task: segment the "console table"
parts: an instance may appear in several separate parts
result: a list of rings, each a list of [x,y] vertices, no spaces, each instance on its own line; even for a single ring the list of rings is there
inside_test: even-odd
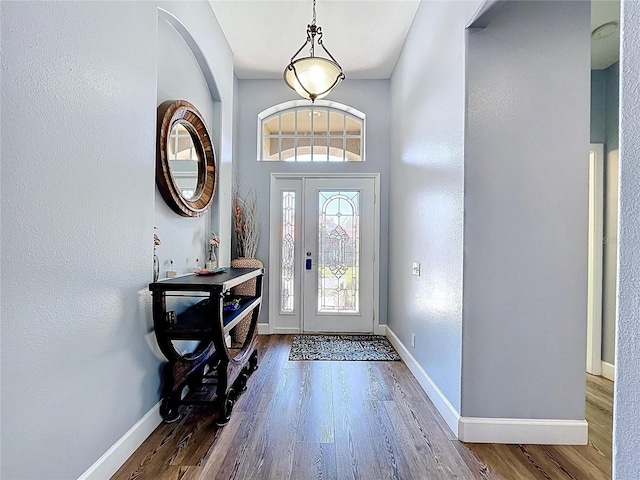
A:
[[[200,275],[192,274],[151,283],[148,287],[152,293],[154,329],[159,346],[168,361],[163,368],[162,376],[163,382],[160,412],[166,422],[176,421],[180,416],[179,405],[214,404],[218,411],[217,424],[221,426],[228,423],[236,395],[245,390],[248,377],[257,367],[258,357],[256,348],[257,338],[257,324],[262,296],[263,269],[248,269],[230,268],[226,271],[210,275]],[[249,331],[243,344],[237,348],[228,347],[224,338],[247,314],[251,314]],[[166,298],[171,296],[184,297],[203,297],[203,299],[180,313],[167,309]],[[232,294],[232,288],[256,278],[255,296],[236,296]],[[200,342],[193,353],[182,354],[176,350],[172,340],[196,340]],[[224,310],[224,304],[236,300],[236,310]],[[183,399],[185,387],[190,389]]]

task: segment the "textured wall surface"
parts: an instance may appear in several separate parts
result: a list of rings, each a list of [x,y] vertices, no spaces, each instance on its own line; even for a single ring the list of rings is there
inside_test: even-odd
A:
[[[2,479],[68,479],[80,476],[159,400],[159,359],[153,350],[148,285],[151,278],[154,215],[158,11],[156,2],[1,2],[2,31],[2,164],[1,168],[2,240],[1,344],[2,358]],[[232,55],[207,2],[169,2],[162,5],[180,17],[203,47],[227,106],[222,109],[221,158],[231,167]]]
[[[486,29],[469,33],[467,57],[467,109],[465,149],[464,293],[462,415],[474,417],[584,419],[586,320],[589,112],[590,83],[589,2],[522,2],[508,2]]]
[[[405,346],[411,346],[411,333],[416,335],[415,349],[410,351],[454,407],[459,410],[461,367],[463,227],[464,61],[465,27],[481,2],[421,2],[391,80],[392,124],[390,205],[389,210],[389,302],[388,324]],[[412,262],[421,262],[421,276],[412,276]]]
[[[640,85],[638,81],[640,77],[640,2],[624,1],[622,5],[621,93],[620,152],[620,223],[619,230],[620,240],[617,347],[614,418],[613,458],[614,480],[640,479],[640,463],[638,455],[640,448],[640,428],[638,416],[640,409],[640,312],[638,301],[640,294],[640,211]]]
[[[381,174],[380,289],[380,323],[386,323],[388,220],[387,214],[389,171],[389,111],[390,105],[389,80],[346,80],[325,99],[351,106],[366,114],[366,162],[326,163],[262,162],[257,162],[257,117],[260,112],[276,104],[301,99],[280,80],[238,80],[239,89],[236,98],[238,113],[237,149],[234,163],[239,184],[244,187],[251,186],[258,195],[260,218],[260,237],[257,256],[269,270],[269,206],[270,176],[272,172],[350,174],[375,172]],[[265,296],[259,322],[268,322],[269,303]],[[268,291],[268,276],[264,276],[265,290]]]
[[[144,37],[155,38],[157,13],[153,3],[130,3],[124,16],[121,5],[109,3],[2,2],[2,452],[2,478],[77,478],[158,400],[158,361],[146,344],[149,305],[146,290],[151,271],[154,183],[156,45]]]

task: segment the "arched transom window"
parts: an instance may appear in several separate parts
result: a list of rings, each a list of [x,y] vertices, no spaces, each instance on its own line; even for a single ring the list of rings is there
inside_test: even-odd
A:
[[[364,161],[364,137],[365,115],[357,110],[334,102],[317,101],[313,104],[294,101],[272,107],[259,114],[259,132],[258,161],[319,162]]]

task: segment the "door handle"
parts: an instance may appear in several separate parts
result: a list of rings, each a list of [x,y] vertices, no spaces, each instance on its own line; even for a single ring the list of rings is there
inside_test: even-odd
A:
[[[312,268],[312,259],[308,258],[307,260],[306,258],[306,270],[311,270]]]

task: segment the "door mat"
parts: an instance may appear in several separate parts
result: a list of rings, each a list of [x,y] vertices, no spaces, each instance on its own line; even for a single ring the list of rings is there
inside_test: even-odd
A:
[[[289,357],[289,361],[401,361],[400,357],[385,337],[373,335],[295,335],[293,341]]]

